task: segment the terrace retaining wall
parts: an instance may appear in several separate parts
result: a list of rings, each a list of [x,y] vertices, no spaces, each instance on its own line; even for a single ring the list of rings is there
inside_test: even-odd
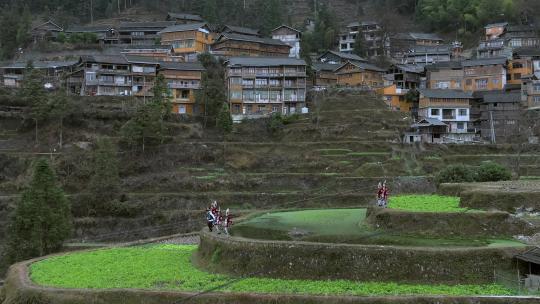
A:
[[[445,213],[411,212],[388,209],[383,209],[371,207],[367,212],[367,223],[375,228],[390,232],[404,233],[429,237],[509,237],[516,235],[526,235],[533,234],[534,230],[528,223],[505,212],[467,212]]]
[[[33,285],[28,276],[28,265],[32,262],[27,262],[14,265],[10,269],[4,295],[0,295],[0,303],[5,304],[109,304],[113,303],[130,304],[147,304],[180,303],[187,302],[197,304],[250,304],[254,303],[267,304],[335,304],[339,303],[348,304],[504,304],[508,303],[521,304],[529,304],[538,303],[540,298],[530,297],[449,297],[439,296],[387,297],[340,297],[285,295],[266,295],[222,293],[203,293],[199,294],[189,293],[142,290],[126,289],[103,290],[46,288]]]
[[[475,284],[492,283],[494,270],[510,270],[513,266],[513,257],[527,248],[429,248],[365,245],[332,244],[318,243],[271,241],[264,241],[222,236],[201,231],[201,242],[196,256],[198,264],[202,267],[214,271],[240,276],[253,275],[275,278],[328,280],[341,279],[360,281],[384,281],[406,283]]]

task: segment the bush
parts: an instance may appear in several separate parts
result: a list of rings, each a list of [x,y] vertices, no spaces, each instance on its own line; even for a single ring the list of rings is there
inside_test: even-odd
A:
[[[279,113],[273,113],[268,122],[268,129],[270,133],[274,134],[282,130],[284,126],[284,120],[281,114]]]
[[[506,168],[496,163],[492,162],[485,162],[478,168],[476,181],[481,182],[489,182],[502,181],[506,181],[511,179],[511,172]]]
[[[476,174],[474,169],[469,166],[461,165],[450,165],[437,174],[436,179],[437,184],[446,183],[457,183],[470,182],[474,182],[476,178],[475,177]]]

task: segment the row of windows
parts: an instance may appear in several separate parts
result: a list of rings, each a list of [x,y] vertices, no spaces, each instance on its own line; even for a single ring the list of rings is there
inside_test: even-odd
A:
[[[175,41],[172,43],[172,45],[174,49],[189,48],[193,48],[195,44],[195,40],[193,39],[187,39],[189,40],[185,40]]]
[[[455,116],[455,113],[456,109],[442,109],[442,112],[443,116]],[[440,116],[441,114],[441,109],[431,109],[431,116]],[[458,109],[458,116],[467,116],[468,114],[468,109]]]

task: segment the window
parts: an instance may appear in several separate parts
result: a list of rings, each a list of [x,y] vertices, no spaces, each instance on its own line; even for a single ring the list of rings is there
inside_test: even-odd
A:
[[[188,91],[190,90],[182,90],[181,93],[181,98],[184,99],[189,99],[190,92]]]
[[[466,85],[469,86],[473,85],[472,84],[472,79],[467,79],[466,81]]]
[[[436,84],[436,88],[441,89],[449,89],[450,87],[450,82],[437,82]]]
[[[465,128],[465,123],[462,122],[458,122],[457,125],[457,129],[460,130],[464,130]]]
[[[468,110],[466,109],[459,109],[459,116],[467,116],[468,114]]]
[[[240,104],[234,104],[233,107],[233,113],[238,114],[240,114],[241,108]]]
[[[196,42],[192,39],[187,39],[189,40],[185,40],[175,41],[172,43],[172,45],[174,49],[189,48],[193,48],[195,43]]]
[[[349,45],[345,44],[341,44],[340,47],[342,49],[347,49],[347,46]]]
[[[237,99],[237,100],[242,98],[242,92],[240,91],[230,91],[230,98],[233,99]]]
[[[473,69],[466,69],[465,72],[466,75],[473,75],[475,74],[475,70]]]
[[[180,105],[178,109],[179,114],[186,114],[186,106],[184,105]]]
[[[258,105],[258,112],[260,113],[264,113],[266,109],[266,106],[264,105]]]
[[[234,77],[230,78],[230,84],[233,85],[238,85],[242,84],[242,79],[238,77]]]
[[[513,77],[514,77],[514,80],[521,80],[521,73],[515,73]]]
[[[486,89],[488,86],[488,79],[477,79],[475,82],[477,90],[478,89]]]
[[[514,70],[515,69],[523,68],[523,64],[518,62],[516,62],[512,65]]]
[[[516,123],[516,121],[514,120],[507,120],[507,125],[515,125]]]
[[[500,81],[499,80],[498,78],[494,78],[493,80],[492,78],[492,82],[494,85],[498,85]]]
[[[438,109],[431,109],[431,116],[439,116],[440,114],[440,110]]]

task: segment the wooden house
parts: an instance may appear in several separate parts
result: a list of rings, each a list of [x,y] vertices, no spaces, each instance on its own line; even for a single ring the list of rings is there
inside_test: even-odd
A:
[[[504,89],[507,82],[507,58],[491,58],[470,60],[466,60],[462,62],[464,73],[464,79],[463,90],[473,92],[479,91],[502,90]]]
[[[283,42],[291,47],[289,57],[300,58],[301,44],[302,32],[289,26],[283,25],[278,27],[271,31],[271,35],[273,39],[282,41]]]
[[[480,104],[480,126],[482,138],[493,143],[508,143],[518,134],[519,128],[519,121],[523,112],[523,108],[521,102],[521,93],[518,91],[511,92],[501,91],[492,91],[490,92],[485,92],[482,97],[482,101]]]
[[[61,26],[50,20],[37,26],[31,29],[31,34],[32,38],[35,43],[41,41],[53,41],[57,39],[59,34],[65,30]]]
[[[250,36],[258,37],[262,37],[262,36],[259,30],[244,27],[228,25],[224,25],[219,31],[220,34],[234,34]]]
[[[363,40],[365,44],[366,52],[366,56],[370,57],[384,55],[384,52],[380,51],[386,49],[386,40],[383,36],[382,27],[377,22],[371,21],[364,21],[362,22],[354,22],[347,25],[346,29],[339,37],[339,51],[345,53],[352,53],[354,49],[354,45],[358,35],[363,35]]]
[[[427,81],[427,88],[432,89],[441,89],[462,90],[464,85],[464,72],[462,64],[460,61],[448,61],[429,65],[425,66]]]
[[[31,63],[33,67],[41,72],[43,77],[42,82],[43,86],[48,89],[55,89],[59,88],[63,81],[63,77],[70,74],[81,61],[77,60],[75,61],[35,61]],[[13,88],[20,88],[25,75],[28,63],[26,62],[17,62],[9,64],[0,67],[1,73],[3,79],[2,83],[4,87]]]
[[[132,79],[131,66],[125,57],[121,55],[113,55],[111,56],[100,55],[96,56],[82,56],[82,69],[81,71],[83,80],[80,91],[80,95],[95,96],[131,96],[133,83]]]
[[[227,71],[226,76],[229,100],[231,112],[235,121],[239,121],[245,117],[259,117],[275,113],[289,114],[301,112],[306,105],[306,64],[304,60],[286,57],[232,57],[227,62]]]
[[[162,61],[168,61],[183,60],[183,58],[179,58],[176,56],[174,56],[174,48],[170,45],[130,45],[125,48],[121,53],[125,55],[149,57]]]
[[[98,25],[94,26],[73,26],[69,28],[65,31],[66,35],[68,38],[73,35],[82,34],[94,34],[96,37],[99,44],[105,45],[118,44],[119,42],[119,35],[117,30],[113,26],[109,25]]]
[[[203,18],[199,15],[190,14],[182,13],[175,13],[169,12],[166,19],[168,21],[173,21],[177,24],[199,23],[203,23],[204,22]]]
[[[213,37],[207,24],[205,23],[190,23],[186,24],[174,25],[166,28],[159,32],[162,44],[167,45],[172,45],[175,54],[183,56],[185,61],[196,61],[197,54],[210,51],[210,47],[213,42]]]
[[[313,80],[313,86],[316,90],[320,90],[329,88],[337,85],[337,76],[335,72],[341,65],[337,64],[323,63],[315,63],[312,65],[312,69],[314,72],[312,82]]]
[[[173,105],[173,113],[193,115],[202,113],[203,108],[196,105],[196,93],[201,87],[202,74],[205,68],[198,62],[161,62],[160,65],[158,74],[164,75],[167,82],[171,97],[171,101]]]
[[[527,109],[532,110],[540,110],[540,77],[534,75],[530,75],[522,78],[522,101],[525,105]]]
[[[329,50],[323,54],[318,57],[317,59],[319,62],[331,64],[344,64],[348,62],[363,62],[367,64],[368,60],[359,56],[355,54],[352,54],[334,51]]]
[[[366,63],[354,62],[349,61],[338,68],[335,72],[337,76],[337,85],[352,87],[360,87],[368,89],[374,89],[382,87],[384,84],[383,77],[386,71],[386,70],[371,64]]]
[[[245,56],[268,57],[270,56],[289,57],[291,47],[279,40],[267,38],[262,38],[254,36],[246,35],[223,33],[216,40],[212,47],[212,51],[217,54],[226,57]]]
[[[157,43],[160,38],[158,34],[159,32],[168,27],[176,24],[176,21],[159,21],[155,22],[121,22],[119,28],[118,27],[120,44],[152,45]]]

